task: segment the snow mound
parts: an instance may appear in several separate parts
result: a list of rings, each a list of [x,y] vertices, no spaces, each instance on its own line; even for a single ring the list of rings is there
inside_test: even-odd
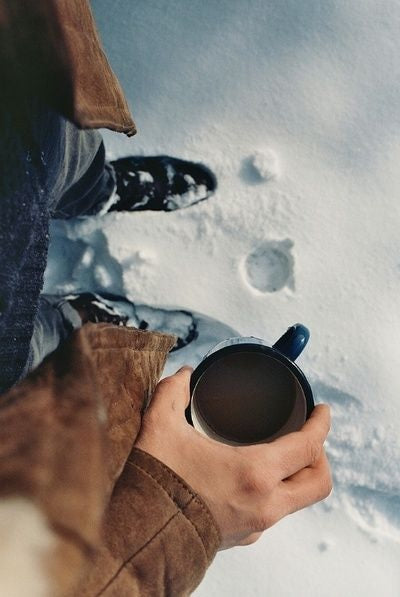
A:
[[[277,156],[272,149],[267,148],[265,149],[256,151],[249,159],[250,162],[256,174],[262,181],[270,181],[279,178],[281,173],[280,164]]]

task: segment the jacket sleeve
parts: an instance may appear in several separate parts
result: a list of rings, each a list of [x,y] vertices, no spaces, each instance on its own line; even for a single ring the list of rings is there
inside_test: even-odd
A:
[[[187,484],[162,462],[134,447],[144,409],[162,371],[167,354],[176,339],[170,336],[101,324],[87,324],[44,361],[40,367],[6,394],[0,396],[0,512],[14,512],[15,516],[7,516],[23,525],[21,546],[14,555],[21,560],[21,550],[38,554],[37,545],[29,543],[29,527],[18,513],[20,507],[40,530],[45,546],[32,565],[36,581],[48,588],[34,594],[68,597],[104,595],[109,596],[139,596],[187,595],[197,586],[218,549],[220,538],[214,519],[202,500]],[[14,580],[26,584],[17,595],[33,591],[33,580],[27,575]],[[0,569],[4,571],[11,551],[0,547]],[[2,545],[13,547],[14,524],[8,524],[10,542],[3,533]],[[0,595],[8,584],[0,575]]]
[[[202,579],[220,544],[220,535],[213,518],[206,505],[179,476],[158,460],[141,450],[133,448],[124,470],[115,488],[110,505],[106,514],[104,530],[104,544],[98,552],[88,575],[84,580],[79,594],[85,596],[102,595],[106,597],[127,595],[136,596],[157,596],[172,595],[177,597],[190,594]]]

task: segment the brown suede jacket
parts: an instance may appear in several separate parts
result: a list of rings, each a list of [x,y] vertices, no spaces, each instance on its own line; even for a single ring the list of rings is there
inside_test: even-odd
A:
[[[181,478],[161,462],[134,446],[144,411],[162,371],[168,353],[175,340],[171,336],[102,324],[87,324],[44,361],[42,365],[0,399],[0,595],[59,596],[177,596],[190,594],[199,583],[220,545],[219,530],[205,503]],[[122,91],[104,55],[89,7],[85,0],[0,0],[0,69],[12,91],[36,93],[49,105],[82,127],[106,127],[133,135],[135,127]]]
[[[186,483],[163,463],[133,446],[141,425],[141,417],[162,371],[168,352],[174,343],[175,337],[105,324],[86,324],[24,380],[0,398],[0,530],[4,505],[24,503],[22,510],[28,528],[38,514],[25,506],[30,501],[41,514],[39,532],[51,537],[39,550],[26,571],[19,569],[19,573],[25,574],[31,590],[11,595],[137,596],[188,595],[200,582],[220,543],[219,532],[207,507]],[[27,548],[29,532],[24,527],[20,546],[17,550],[5,533],[1,536],[0,561],[7,549],[16,549],[15,557],[30,561],[31,554],[21,555]],[[44,586],[43,592],[35,592],[38,579]],[[34,579],[28,574],[31,567],[37,571]],[[0,575],[0,595],[5,594]]]

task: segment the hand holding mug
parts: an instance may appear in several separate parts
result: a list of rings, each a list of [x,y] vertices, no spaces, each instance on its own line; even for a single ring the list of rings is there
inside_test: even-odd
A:
[[[135,446],[157,458],[179,475],[204,499],[214,517],[221,534],[221,549],[254,543],[263,531],[270,527],[283,517],[327,497],[332,487],[329,465],[323,447],[330,425],[329,406],[317,405],[301,429],[278,438],[270,442],[251,445],[227,445],[204,435],[192,427],[185,418],[185,409],[189,406],[191,368],[182,368],[176,374],[161,381],[144,416],[140,433]]]

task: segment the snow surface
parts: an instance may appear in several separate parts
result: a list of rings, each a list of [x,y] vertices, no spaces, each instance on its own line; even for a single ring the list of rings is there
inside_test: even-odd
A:
[[[169,213],[114,214],[91,220],[55,224],[46,285],[47,291],[62,292],[80,289],[108,289],[145,304],[177,306],[207,314],[244,334],[274,340],[291,324],[300,321],[311,327],[311,342],[298,362],[310,379],[317,398],[332,405],[333,427],[327,446],[336,486],[328,501],[291,516],[270,529],[255,545],[219,553],[195,595],[202,597],[269,595],[280,597],[394,597],[400,595],[400,503],[399,378],[400,206],[400,124],[400,4],[395,0],[171,0],[144,2],[93,0],[93,5],[106,50],[130,101],[140,134],[129,140],[118,134],[105,133],[110,158],[133,154],[169,154],[206,163],[215,171],[220,185],[214,197],[194,207]],[[184,358],[199,359],[188,351]]]

